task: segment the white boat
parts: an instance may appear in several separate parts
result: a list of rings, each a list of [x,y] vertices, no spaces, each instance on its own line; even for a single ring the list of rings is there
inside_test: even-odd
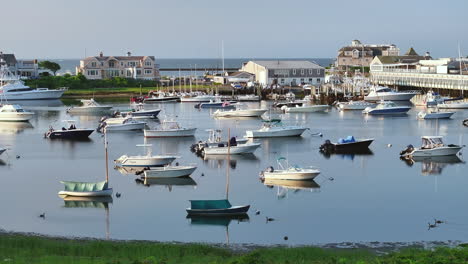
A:
[[[186,96],[182,96],[180,99],[181,102],[206,102],[215,101],[217,97],[213,95],[210,95],[201,94],[193,96],[190,95]]]
[[[138,103],[140,104],[134,104],[134,109],[130,110],[132,111],[122,112],[121,111],[120,116],[125,117],[130,117],[136,119],[140,119],[157,118],[158,115],[161,111],[161,109],[152,109],[148,110],[144,108],[144,104],[142,103]]]
[[[448,100],[451,98],[447,97],[443,97],[439,94],[431,90],[429,91],[428,91],[423,100],[422,105],[425,106],[429,107],[436,106],[440,103],[442,103],[446,100]]]
[[[308,129],[308,128],[301,126],[285,126],[280,122],[264,122],[262,128],[255,130],[246,130],[246,138],[257,138],[278,137],[282,137],[301,136],[304,131]]]
[[[287,180],[312,180],[320,174],[320,170],[314,167],[302,168],[298,166],[289,166],[288,161],[283,157],[281,157],[277,160],[278,164],[278,169],[275,170],[272,166],[268,167],[266,170],[261,173],[263,179],[268,180],[266,179]]]
[[[373,107],[368,107],[362,111],[362,113],[372,115],[397,115],[406,114],[411,108],[412,107],[404,106],[399,106],[394,103],[395,102],[387,101],[380,101],[376,107],[372,108]]]
[[[26,122],[30,120],[33,117],[34,113],[25,111],[24,110],[20,105],[16,105],[7,104],[3,105],[0,105],[0,121],[22,122]]]
[[[382,100],[389,101],[407,101],[411,100],[414,96],[420,93],[420,91],[412,91],[398,92],[391,89],[387,87],[378,86],[374,86],[370,88],[370,93],[366,96],[364,98],[365,101],[378,101]]]
[[[1,148],[0,146],[0,155],[6,151],[6,149],[5,148]]]
[[[67,112],[72,114],[77,113],[100,113],[109,111],[112,107],[112,106],[105,105],[101,105],[98,103],[92,98],[90,99],[83,99],[81,100],[82,106],[77,106],[67,109]]]
[[[190,148],[192,152],[194,152],[198,154],[202,154],[205,147],[215,147],[220,145],[224,145],[227,146],[228,142],[228,141],[223,139],[221,135],[222,131],[223,130],[217,129],[207,129],[209,130],[205,130],[210,133],[209,134],[208,139],[205,141],[200,141],[194,144],[192,144]],[[237,144],[243,144],[247,143],[248,139],[246,138],[235,138],[236,145]],[[230,140],[233,141],[233,139]]]
[[[111,124],[106,120],[102,122],[98,129],[98,131],[102,131],[103,129],[106,131],[127,131],[140,130],[144,130],[145,126],[146,126],[146,122],[137,121],[132,118],[123,118],[123,119],[120,124],[117,119],[110,119]]]
[[[407,148],[399,153],[403,157],[425,157],[440,156],[444,156],[455,155],[461,150],[462,146],[454,145],[453,144],[445,145],[442,140],[442,136],[422,136],[422,146],[419,148],[415,148],[411,145],[407,146]]]
[[[213,113],[213,117],[259,117],[263,115],[263,114],[269,110],[265,109],[236,109],[234,110],[228,110],[226,111],[218,110]]]
[[[247,94],[249,95],[239,95],[237,96],[237,100],[241,102],[247,102],[260,101],[260,96],[252,94]]]
[[[178,156],[166,155],[152,155],[151,150],[152,145],[148,144],[144,144],[140,145],[136,145],[139,147],[143,147],[148,148],[147,155],[139,155],[133,156],[123,155],[114,161],[118,166],[125,167],[150,167],[163,166],[169,164],[175,160]]]
[[[431,110],[427,110],[429,111],[422,111],[418,113],[417,117],[420,119],[448,119],[455,113],[453,112],[441,112],[437,110],[433,111]]]
[[[304,104],[302,105],[297,105],[294,107],[282,106],[281,109],[282,110],[287,113],[297,113],[316,112],[323,112],[329,109],[329,105],[308,105]]]
[[[163,166],[165,167],[160,167],[152,168],[149,170],[145,170],[144,173],[146,179],[157,178],[168,178],[183,177],[191,175],[196,169],[198,167],[194,166]]]
[[[204,154],[207,155],[223,155],[232,154],[230,155],[242,154],[253,153],[256,149],[260,147],[261,143],[246,143],[242,144],[238,144],[229,146],[227,145],[221,144],[213,146],[205,146],[203,149]]]
[[[142,100],[146,103],[151,103],[170,102],[175,102],[180,101],[180,96],[175,95],[171,94],[167,94],[161,91],[159,92],[157,92],[156,95],[153,93],[151,93],[151,96],[147,97],[146,97]]]
[[[437,107],[441,109],[468,109],[468,102],[466,101],[461,100],[453,101],[447,101],[447,100],[445,101],[437,104]]]
[[[339,109],[344,111],[349,110],[363,110],[367,108],[368,107],[375,107],[375,103],[372,103],[364,101],[350,101],[348,102],[338,102],[336,105]]]
[[[57,99],[61,97],[66,90],[67,89],[52,89],[50,90],[46,88],[32,88],[24,84],[17,75],[8,70],[8,68],[5,64],[0,67],[0,95],[7,100],[29,100],[52,99]]]
[[[150,138],[161,137],[191,137],[195,135],[196,129],[197,128],[184,128],[179,126],[178,122],[174,121],[168,121],[165,120],[161,123],[161,127],[158,129],[144,130],[144,137]]]

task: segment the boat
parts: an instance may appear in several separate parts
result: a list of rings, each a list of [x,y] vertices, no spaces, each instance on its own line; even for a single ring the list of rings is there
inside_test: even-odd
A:
[[[278,137],[284,137],[301,136],[304,131],[308,129],[308,128],[301,126],[285,126],[280,122],[265,122],[261,128],[257,130],[246,130],[246,138],[257,138]]]
[[[172,102],[176,102],[180,101],[180,96],[171,94],[167,94],[163,92],[159,91],[161,92],[157,92],[155,96],[154,92],[150,92],[148,97],[144,97],[143,102],[148,103]]]
[[[223,130],[217,129],[207,129],[209,130],[205,130],[210,133],[209,134],[208,139],[205,141],[200,141],[194,144],[192,144],[190,148],[192,152],[194,152],[198,154],[199,155],[204,154],[202,150],[206,147],[215,147],[221,144],[227,146],[228,146],[228,141],[223,139],[221,135],[222,131]],[[247,143],[248,139],[244,138],[236,138],[237,145],[238,144],[243,144]]]
[[[302,168],[296,165],[290,167],[285,157],[280,157],[277,161],[278,165],[278,169],[275,170],[272,166],[269,167],[261,173],[261,177],[266,180],[266,179],[289,180],[312,180],[320,174],[320,170],[314,167]]]
[[[171,186],[196,186],[197,184],[191,177],[187,177],[169,178],[147,178],[143,177],[143,181],[142,183],[147,186],[155,185],[154,186],[161,185],[170,187]]]
[[[399,106],[394,103],[395,102],[389,101],[380,101],[376,107],[372,108],[373,107],[368,107],[362,111],[364,114],[375,115],[394,115],[405,114],[412,108],[408,106]]]
[[[0,155],[4,153],[6,150],[5,148],[0,147]]]
[[[243,144],[231,144],[225,145],[223,144],[219,144],[215,146],[205,146],[201,149],[205,156],[206,155],[227,155],[230,150],[230,155],[253,153],[256,149],[260,147],[261,143],[245,143]],[[231,138],[231,142],[232,142],[234,138],[235,137]]]
[[[195,134],[197,128],[186,128],[182,127],[175,121],[168,121],[164,120],[161,124],[160,128],[158,129],[145,129],[144,132],[144,137],[148,138],[167,137],[193,137]]]
[[[242,102],[253,102],[260,101],[260,96],[252,94],[248,94],[246,95],[238,95],[236,98],[237,101]]]
[[[218,110],[214,112],[212,116],[216,118],[223,117],[260,117],[269,110],[265,109],[236,109],[234,110],[224,111]]]
[[[224,102],[219,99],[216,99],[218,100],[207,102],[202,102],[198,104],[197,103],[194,107],[199,109],[212,108],[230,109],[234,109],[237,107],[232,103],[236,103],[232,101],[224,101]]]
[[[468,117],[466,120],[465,118],[462,122],[463,125],[468,127]]]
[[[302,106],[305,102],[301,100],[294,100],[290,101],[280,102],[275,102],[273,105],[274,107],[281,108],[285,106],[287,107],[291,107]]]
[[[92,98],[90,99],[84,99],[80,100],[82,104],[82,106],[75,106],[68,109],[67,108],[67,113],[73,114],[84,113],[98,113],[107,112],[113,107],[111,106],[105,105],[101,105],[98,103]]]
[[[450,98],[448,97],[443,97],[438,93],[431,90],[427,92],[422,103],[423,106],[431,107],[436,106],[440,103],[442,103],[446,100],[450,100]]]
[[[193,96],[192,95],[188,95],[180,97],[180,101],[183,102],[199,102],[197,103],[204,102],[208,102],[216,100],[216,96],[212,95],[200,94]]]
[[[455,113],[453,112],[442,112],[437,110],[433,111],[435,110],[422,111],[417,114],[417,118],[420,119],[448,119]]]
[[[292,107],[284,106],[280,109],[287,113],[298,113],[317,112],[323,112],[329,109],[329,105],[308,105],[304,104],[300,106],[298,105],[294,106],[296,107]]]
[[[346,139],[340,138],[337,143],[333,143],[329,140],[326,140],[319,148],[321,152],[333,153],[340,152],[346,152],[351,153],[354,151],[358,152],[362,150],[368,150],[370,144],[375,140],[371,138],[369,139],[356,139],[352,136],[349,136],[345,138]]]
[[[149,170],[145,170],[144,173],[144,177],[148,179],[155,178],[170,178],[185,177],[190,175],[198,168],[195,166],[163,166],[165,167],[160,167],[152,168]]]
[[[366,96],[364,96],[364,100],[367,101],[374,101],[376,102],[381,100],[390,101],[410,101],[415,95],[420,94],[420,91],[410,91],[398,92],[393,90],[388,87],[380,86],[374,86],[370,88],[370,93]]]
[[[60,98],[66,90],[65,88],[61,89],[34,88],[32,88],[24,84],[24,82],[20,80],[20,77],[10,71],[6,65],[0,65],[0,93],[4,99],[9,100],[35,100],[56,99]]]
[[[157,117],[161,111],[161,109],[155,109],[145,110],[144,108],[144,104],[140,103],[139,104],[135,104],[135,108],[130,111],[125,112],[121,112],[120,115],[122,117],[130,117],[135,119],[146,118],[157,118]]]
[[[104,120],[100,125],[97,130],[100,131],[104,130],[109,131],[129,131],[140,130],[144,130],[145,126],[146,126],[146,122],[137,121],[132,118],[128,117],[126,118],[118,119],[114,119]]]
[[[80,128],[76,128],[75,123],[74,125],[74,120],[66,120],[63,122],[66,122],[70,124],[68,129],[64,127],[60,130],[54,130],[52,126],[49,129],[45,134],[45,137],[51,139],[74,139],[72,140],[88,139],[90,135],[94,132],[94,129]]]
[[[20,105],[14,104],[3,104],[5,105],[0,105],[0,121],[19,122],[26,122],[30,120],[34,115],[34,113],[25,111]]]
[[[463,100],[452,100],[450,101],[446,100],[441,103],[439,103],[437,104],[437,108],[442,109],[468,109],[468,102]]]
[[[375,103],[368,102],[364,101],[351,101],[347,102],[339,102],[335,105],[339,108],[338,109],[343,111],[350,110],[363,110],[367,108],[368,107],[375,107]]]
[[[411,145],[408,145],[407,148],[400,152],[401,157],[422,157],[443,156],[456,155],[462,148],[464,146],[460,146],[452,144],[446,145],[443,143],[442,136],[422,136],[422,145],[420,148],[416,148]]]
[[[68,196],[92,197],[99,196],[111,196],[113,192],[112,188],[109,188],[108,158],[108,151],[107,144],[108,146],[107,137],[107,133],[104,133],[105,162],[106,166],[106,180],[99,182],[87,182],[65,181],[61,181],[62,184],[64,184],[64,190],[57,193],[64,198]]]
[[[139,155],[133,156],[123,155],[114,161],[118,166],[123,167],[151,167],[164,166],[169,164],[179,157],[170,155],[152,155],[151,150],[152,144],[142,144],[140,145],[135,145],[138,147],[143,147],[148,149],[146,155]]]

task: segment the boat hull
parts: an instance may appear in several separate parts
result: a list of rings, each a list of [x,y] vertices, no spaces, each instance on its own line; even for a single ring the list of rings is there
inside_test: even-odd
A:
[[[244,206],[233,206],[229,208],[217,209],[195,209],[187,208],[186,210],[189,215],[198,215],[211,216],[215,215],[219,216],[228,215],[240,215],[245,214],[249,211],[250,205],[246,205]]]
[[[169,164],[174,161],[177,157],[173,156],[154,156],[150,157],[146,156],[123,156],[121,157],[115,161],[119,166],[124,167],[154,167],[163,166]]]
[[[109,132],[120,131],[126,131],[139,130],[143,130],[145,127],[146,123],[131,123],[129,124],[109,124],[105,126],[105,130]]]
[[[427,113],[421,112],[419,113],[418,114],[418,118],[423,119],[448,119],[455,113],[453,112],[445,112]]]
[[[215,96],[198,96],[194,97],[181,97],[180,100],[182,102],[200,102],[198,103],[214,101],[216,99]]]
[[[367,108],[368,107],[375,107],[375,104],[365,102],[361,103],[351,103],[345,102],[341,103],[341,102],[337,104],[337,105],[339,109],[344,111],[351,110],[349,111],[356,110],[363,110]]]
[[[412,108],[410,107],[392,107],[394,108],[377,109],[373,109],[363,112],[370,115],[400,115],[405,114]]]
[[[437,104],[437,107],[440,109],[468,109],[468,103],[462,102],[464,103],[447,103]]]
[[[145,178],[151,179],[152,178],[172,178],[183,177],[191,175],[196,169],[198,167],[192,166],[172,166],[168,168],[164,167],[160,168],[154,168],[149,170],[145,170],[144,172]]]
[[[267,110],[268,109],[250,109],[246,110],[242,110],[222,111],[217,111],[212,115],[215,117],[259,117],[263,115]]]
[[[92,134],[94,130],[92,129],[74,129],[72,130],[58,130],[47,133],[47,137],[51,139],[86,139]]]
[[[113,192],[113,188],[109,188],[104,190],[98,191],[85,192],[69,191],[61,191],[57,194],[60,195],[69,196],[84,197],[88,197],[107,196],[111,196]]]
[[[316,105],[312,106],[307,106],[291,107],[285,108],[285,112],[288,113],[298,113],[317,112],[321,112],[325,111],[330,108],[329,107],[328,105]]]
[[[228,146],[222,147],[216,147],[218,146],[208,147],[203,149],[205,155],[223,155],[232,154],[230,155],[240,154],[253,153],[256,149],[260,147],[261,143],[246,143],[248,144],[243,144],[235,146],[227,147]]]
[[[382,100],[387,101],[409,101],[417,94],[415,93],[391,93],[385,94],[387,93],[383,93],[381,94],[365,96],[364,99],[365,101],[369,101],[374,102]]]
[[[269,179],[269,180],[273,179],[280,180],[311,180],[318,176],[321,172],[317,170],[307,171],[303,171],[281,170],[275,170],[277,171],[269,172],[265,172],[264,171],[263,176],[265,180]]]
[[[123,113],[123,115],[124,117],[129,116],[133,118],[157,118],[157,117],[161,111],[160,109],[155,109],[157,110],[144,110],[132,112]]]
[[[246,131],[246,137],[249,138],[259,138],[280,137],[288,137],[301,136],[302,134],[307,128],[294,128],[296,129],[272,130],[265,131],[257,130],[252,130]]]
[[[335,147],[335,151],[344,151],[363,150],[368,149],[370,145],[373,141],[375,139],[367,139],[365,140],[359,140],[355,142],[338,144],[339,143],[335,143],[334,145]]]
[[[164,130],[144,130],[144,137],[150,138],[165,137],[191,137],[195,136],[196,128],[186,128],[188,129],[184,129]]]
[[[30,120],[34,115],[34,113],[25,112],[17,113],[19,112],[6,113],[2,113],[4,112],[0,113],[0,122],[4,121],[7,122],[26,122]]]
[[[146,103],[150,103],[167,102],[176,102],[180,101],[180,98],[178,97],[165,97],[161,98],[145,98],[143,101]]]
[[[58,99],[62,96],[65,91],[64,89],[59,89],[61,90],[39,90],[20,92],[4,92],[2,96],[4,98],[7,100],[41,100],[54,99]]]
[[[462,147],[458,146],[452,146],[454,147],[447,146],[445,147],[438,148],[432,149],[415,149],[411,154],[410,152],[409,156],[416,157],[425,157],[442,156],[446,156],[455,155],[460,151]]]
[[[108,112],[113,107],[111,106],[98,106],[94,107],[73,107],[67,110],[67,112],[72,114],[77,113],[97,113]]]

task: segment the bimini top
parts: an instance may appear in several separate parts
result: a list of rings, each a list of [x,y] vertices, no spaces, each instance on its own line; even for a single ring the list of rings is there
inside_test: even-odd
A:
[[[227,199],[222,199],[224,200],[190,200],[191,204],[191,209],[227,209],[233,207]]]
[[[420,138],[425,139],[434,139],[443,138],[443,136],[423,136]]]

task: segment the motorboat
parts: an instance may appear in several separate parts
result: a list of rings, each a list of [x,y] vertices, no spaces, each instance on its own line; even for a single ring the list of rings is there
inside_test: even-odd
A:
[[[67,112],[71,114],[86,113],[98,113],[107,112],[113,107],[111,106],[105,105],[101,105],[98,103],[92,98],[90,99],[84,99],[80,100],[82,104],[81,106],[77,106],[67,109]]]
[[[144,137],[150,138],[161,137],[191,137],[195,136],[196,128],[185,128],[180,126],[178,122],[174,121],[168,121],[164,120],[161,124],[160,128],[158,129],[151,129],[149,130],[145,129],[144,132]]]
[[[443,112],[436,110],[432,110],[422,111],[417,114],[417,118],[420,119],[448,119],[456,112]]]
[[[232,103],[236,103],[232,101],[222,101],[219,99],[218,99],[214,101],[212,100],[209,102],[202,102],[198,104],[197,103],[194,107],[199,109],[212,108],[230,109],[234,109],[237,107]]]
[[[450,101],[446,100],[441,103],[438,103],[437,106],[440,109],[468,109],[468,101],[460,100],[452,100]]]
[[[145,170],[144,173],[145,178],[151,179],[152,178],[168,178],[185,177],[190,175],[198,168],[195,166],[163,166],[165,167],[160,167],[152,168],[149,170]]]
[[[227,146],[228,145],[228,141],[223,139],[221,135],[222,131],[223,130],[217,129],[208,129],[209,135],[207,140],[205,141],[200,141],[194,144],[192,144],[190,148],[192,152],[194,152],[200,155],[203,154],[203,149],[206,147],[215,147],[221,145]],[[246,138],[235,138],[236,143],[239,144],[243,144],[247,143],[248,139]]]
[[[466,120],[465,118],[462,122],[463,125],[467,127],[468,127],[468,117]]]
[[[364,101],[350,101],[348,102],[339,102],[335,105],[337,106],[339,110],[345,111],[350,110],[363,110],[367,108],[368,107],[374,107],[376,106],[375,103],[368,102]]]
[[[172,94],[168,94],[160,91],[155,95],[154,92],[150,92],[148,97],[143,98],[143,102],[148,103],[161,103],[172,102],[176,102],[180,101],[180,96]]]
[[[246,214],[250,207],[250,205],[232,206],[228,199],[224,199],[222,200],[190,200],[191,207],[186,209],[188,215],[204,215],[208,216],[239,215]]]
[[[389,101],[410,101],[415,95],[420,94],[420,91],[410,91],[398,92],[393,90],[388,87],[380,86],[372,86],[374,87],[370,87],[370,91],[368,95],[364,97],[365,102],[366,101],[378,101],[382,100]]]
[[[0,147],[0,155],[4,153],[6,150],[5,148]]]
[[[11,72],[5,64],[0,67],[0,93],[4,99],[9,100],[35,100],[56,99],[60,98],[66,90],[65,88],[59,89],[37,88],[32,88],[26,85],[21,81],[19,76]]]
[[[292,107],[284,106],[280,109],[287,113],[298,113],[317,112],[323,112],[329,109],[329,105],[308,105],[304,104],[300,106],[298,105],[294,106],[296,107]]]
[[[157,117],[161,111],[161,109],[152,109],[148,110],[144,109],[144,105],[143,103],[139,103],[135,105],[135,108],[130,111],[120,113],[120,116],[125,117],[130,117],[136,119],[156,118],[158,118]]]
[[[400,152],[400,156],[405,157],[423,157],[440,156],[444,156],[455,155],[461,150],[463,146],[456,145],[452,144],[446,145],[443,143],[442,136],[422,136],[422,145],[420,148],[416,148],[409,144],[406,149]]]
[[[285,106],[287,107],[291,107],[302,106],[305,102],[302,100],[298,101],[292,100],[291,101],[277,102],[274,103],[273,106],[279,108],[281,108]]]
[[[212,116],[216,118],[223,117],[260,117],[269,110],[265,109],[236,109],[234,110],[223,111],[219,110],[215,111]]]
[[[98,132],[103,130],[108,131],[129,131],[140,130],[144,130],[145,126],[146,126],[146,122],[137,121],[132,118],[126,117],[128,118],[114,119],[104,120],[100,125],[98,128]]]
[[[412,108],[408,106],[399,106],[394,103],[395,102],[389,101],[380,101],[376,107],[372,108],[373,107],[368,107],[362,111],[364,114],[375,115],[394,115],[405,114]]]
[[[278,169],[275,169],[271,166],[262,172],[261,173],[261,177],[266,180],[266,179],[289,180],[312,180],[320,174],[320,169],[313,167],[302,168],[296,165],[294,166],[290,166],[285,157],[280,157],[277,161],[278,165]]]
[[[150,178],[142,177],[143,181],[143,182],[137,181],[147,186],[165,186],[169,187],[169,190],[171,190],[173,185],[174,186],[196,186],[197,184],[191,177],[187,176],[188,177],[167,178]]]
[[[30,120],[34,115],[34,113],[25,111],[20,105],[14,104],[3,104],[5,105],[0,105],[0,121],[21,122],[26,122]]]
[[[239,95],[236,97],[237,101],[244,102],[253,102],[260,101],[260,96],[253,94],[248,94],[246,95]]]
[[[113,189],[108,187],[108,181],[96,182],[81,182],[65,181],[61,181],[62,184],[64,184],[64,190],[59,192],[58,195],[69,196],[80,196],[84,197],[103,196],[112,196]]]
[[[352,153],[354,151],[358,152],[362,150],[367,150],[372,142],[375,140],[371,138],[367,139],[356,139],[352,136],[349,136],[345,138],[340,138],[337,143],[333,143],[329,140],[325,140],[324,144],[322,144],[319,148],[321,152],[331,153],[342,152]]]
[[[64,127],[63,126],[61,130],[56,130],[51,126],[47,132],[45,133],[45,137],[51,139],[70,139],[77,140],[88,139],[90,135],[94,132],[94,129],[81,128],[77,128],[75,125],[73,120],[67,120],[63,122],[65,122],[70,123],[69,128]]]
[[[280,122],[264,122],[263,126],[257,130],[246,130],[246,138],[257,138],[280,137],[284,137],[301,136],[304,131],[308,129],[307,127],[299,126],[285,126]]]
[[[439,103],[443,103],[445,100],[449,100],[451,98],[447,97],[443,97],[438,93],[431,90],[429,91],[428,91],[423,100],[422,105],[429,107],[437,106]]]
[[[208,102],[216,100],[217,97],[215,95],[197,94],[195,95],[187,95],[180,97],[180,101],[183,102],[199,102],[197,103],[204,102]]]
[[[164,166],[169,164],[179,157],[170,155],[152,155],[151,150],[151,144],[141,144],[136,147],[143,147],[148,149],[146,155],[139,155],[133,156],[123,155],[114,161],[117,166],[124,167],[153,167]]]
[[[232,154],[230,155],[243,154],[252,153],[258,148],[261,146],[261,143],[247,143],[239,144],[235,143],[228,145],[226,145],[221,143],[215,146],[205,146],[201,149],[205,155],[223,155]],[[230,142],[233,142],[232,138]]]

